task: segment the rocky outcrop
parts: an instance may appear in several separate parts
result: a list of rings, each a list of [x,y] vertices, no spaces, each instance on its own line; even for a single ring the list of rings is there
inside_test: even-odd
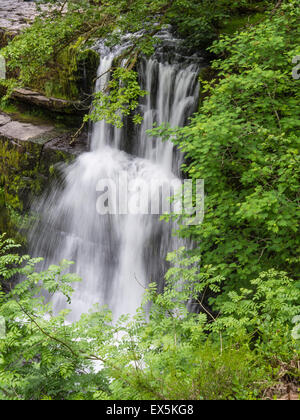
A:
[[[16,34],[26,27],[33,21],[37,14],[36,5],[34,2],[26,2],[22,0],[1,0],[0,5],[0,30],[8,32],[12,34]]]
[[[36,4],[33,2],[26,2],[22,0],[0,0],[0,48],[4,47],[8,42],[10,40],[33,21],[37,14]]]
[[[68,113],[76,113],[80,114],[87,111],[88,105],[81,101],[70,101],[53,97],[48,97],[38,92],[33,91],[28,89],[19,88],[14,90],[12,94],[12,98],[21,101],[25,103],[32,104],[39,107],[42,107],[55,112]]]
[[[88,110],[88,104],[82,102],[88,102],[93,89],[93,85],[99,61],[99,57],[94,50],[83,50],[78,47],[73,46],[60,53],[59,64],[53,63],[51,72],[44,74],[42,78],[29,88],[19,88],[14,91],[12,97],[14,104],[10,115],[0,112],[0,232],[7,232],[8,236],[17,238],[18,242],[23,242],[19,223],[29,209],[32,199],[42,193],[51,184],[51,180],[60,176],[59,168],[62,162],[70,162],[77,155],[87,150],[87,134],[84,130],[71,147],[70,143],[77,129],[72,125],[81,124],[82,114]],[[37,13],[35,2],[19,0],[0,0],[0,49],[7,45],[10,40],[32,23]],[[6,93],[4,87],[0,93],[0,97]],[[67,128],[71,123],[73,128]]]
[[[44,126],[36,126],[29,123],[25,123],[17,121],[11,121],[7,116],[1,116],[0,121],[1,124],[1,120],[5,122],[0,128],[0,137],[3,137],[9,140],[18,141],[22,142],[25,141],[29,141],[50,132],[52,129],[52,127]]]
[[[81,48],[80,43],[76,43],[67,47],[59,53],[54,62],[49,67],[30,83],[30,87],[15,90],[12,97],[20,101],[56,112],[72,114],[76,114],[85,113],[89,107],[91,100],[91,96],[99,62],[99,55],[92,49]],[[37,7],[35,2],[19,0],[0,0],[0,48],[2,48],[15,36],[31,24],[38,13]],[[55,6],[44,5],[38,4],[45,10]],[[3,90],[0,95],[6,93]]]
[[[26,148],[26,144],[30,143],[34,145],[50,150],[64,152],[68,154],[78,154],[85,150],[87,146],[87,135],[83,132],[72,147],[70,144],[76,130],[61,129],[49,124],[43,124],[39,125],[28,122],[24,122],[12,119],[9,115],[0,112],[0,140],[7,141],[16,146]]]
[[[9,115],[0,113],[0,232],[6,232],[8,236],[17,238],[20,243],[24,240],[20,232],[24,228],[19,225],[22,221],[29,209],[33,199],[41,194],[51,184],[51,180],[59,178],[60,174],[59,168],[63,162],[71,162],[76,155],[86,150],[87,144],[87,136],[84,132],[72,147],[69,143],[75,130],[61,129],[47,123],[39,124],[15,120]]]

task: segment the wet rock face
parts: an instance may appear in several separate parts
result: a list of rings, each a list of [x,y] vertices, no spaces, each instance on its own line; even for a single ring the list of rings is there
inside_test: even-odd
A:
[[[21,216],[28,211],[32,200],[50,185],[50,180],[59,176],[59,169],[56,169],[56,165],[62,162],[70,162],[77,155],[87,150],[87,132],[83,131],[74,144],[70,145],[77,128],[56,125],[57,119],[49,116],[49,120],[38,122],[27,117],[24,121],[22,115],[0,113],[0,232],[7,232],[8,236],[16,238],[21,244],[24,239],[20,233],[20,228],[17,224],[17,219],[11,216],[10,209]],[[78,84],[78,98],[68,100],[48,94],[42,90],[33,91],[32,87],[25,89],[16,89],[11,97],[17,104],[24,103],[23,107],[29,110],[43,108],[62,116],[67,115],[79,119],[88,105],[81,103],[79,95],[83,82],[88,82],[90,89],[93,85],[92,81],[96,76],[99,58],[88,51],[84,51],[79,58],[75,70],[75,77],[68,69],[69,61],[63,62],[66,68],[63,75],[68,85],[69,74]],[[7,45],[8,41],[31,24],[37,14],[36,5],[33,1],[13,0],[0,0],[0,49]],[[83,80],[81,73],[88,74],[90,65],[90,77]],[[56,85],[61,81],[57,76]],[[5,93],[0,90],[0,98]]]
[[[37,14],[36,5],[34,2],[25,1],[21,0],[0,0],[0,29],[7,31],[11,33],[17,33],[23,29],[31,23]]]

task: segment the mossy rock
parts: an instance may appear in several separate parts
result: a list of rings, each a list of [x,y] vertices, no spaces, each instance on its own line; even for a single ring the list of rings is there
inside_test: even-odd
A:
[[[92,94],[94,90],[95,80],[97,76],[97,71],[99,66],[100,58],[99,54],[94,50],[88,49],[82,51],[78,54],[77,61],[77,83],[82,93],[87,94]]]
[[[58,163],[71,161],[75,158],[65,151],[59,150],[45,149],[44,144],[45,138],[37,138],[33,141],[17,142],[0,137],[0,232],[16,239],[20,242],[25,243],[25,237],[20,233],[25,230],[31,203],[34,199],[43,193],[50,184],[53,177],[58,178],[59,172],[55,169]]]
[[[204,91],[203,87],[203,83],[212,81],[214,78],[218,77],[218,76],[215,70],[210,66],[206,66],[201,69],[199,75],[200,86],[199,99],[199,107],[201,108],[205,99],[209,94],[209,93]]]
[[[82,40],[78,40],[78,42],[64,49],[58,56],[55,62],[52,63],[34,84],[30,88],[34,89],[44,94],[48,97],[53,97],[70,101],[79,101],[86,100],[88,96],[93,92],[94,82],[96,78],[99,61],[99,54],[95,51],[91,49],[82,49]]]

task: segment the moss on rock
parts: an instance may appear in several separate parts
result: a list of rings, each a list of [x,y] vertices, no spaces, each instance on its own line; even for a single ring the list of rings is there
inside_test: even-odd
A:
[[[5,47],[9,42],[15,35],[16,34],[2,28],[0,28],[0,49]]]
[[[54,136],[54,132],[38,136],[32,141],[12,141],[0,135],[0,232],[17,239],[23,243],[25,239],[21,236],[22,229],[26,229],[26,224],[27,216],[32,200],[44,192],[53,177],[57,177],[58,173],[55,168],[57,163],[73,161],[74,156],[63,150],[57,150],[45,147],[45,143]]]
[[[79,39],[76,44],[71,45],[60,52],[57,57],[56,61],[51,64],[40,77],[29,87],[35,89],[49,97],[53,97],[63,99],[70,101],[76,101],[86,99],[86,96],[91,94],[93,90],[94,80],[96,76],[99,63],[99,54],[95,51],[91,49],[82,49],[82,40]]]

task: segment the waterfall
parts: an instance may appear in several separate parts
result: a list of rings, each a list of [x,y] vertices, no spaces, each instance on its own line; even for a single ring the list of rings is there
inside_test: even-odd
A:
[[[183,126],[194,110],[198,99],[197,77],[200,64],[190,59],[179,58],[175,47],[170,59],[170,43],[177,44],[172,37],[163,33],[164,42],[151,59],[141,59],[138,69],[141,86],[150,93],[141,100],[139,110],[144,118],[141,127],[134,127],[126,122],[121,130],[102,122],[97,123],[92,126],[90,151],[82,154],[70,165],[63,169],[63,186],[57,186],[34,207],[40,217],[29,237],[32,253],[45,258],[44,267],[52,263],[56,264],[64,258],[75,262],[74,269],[84,280],[76,286],[71,305],[72,319],[77,319],[82,312],[86,312],[95,303],[106,304],[112,309],[115,317],[127,313],[134,313],[140,303],[145,288],[149,282],[158,282],[160,291],[163,287],[164,275],[167,269],[165,260],[168,252],[178,248],[182,242],[172,234],[173,225],[160,220],[160,215],[132,214],[99,214],[96,203],[99,196],[97,186],[102,179],[123,183],[125,178],[129,182],[137,180],[159,185],[179,182],[182,157],[171,142],[163,142],[146,134],[146,129],[151,129],[154,123],[161,124],[167,122],[172,126]],[[103,89],[109,80],[109,71],[116,56],[120,55],[120,49],[110,50],[102,46],[96,90]],[[52,299],[55,311],[67,307],[63,295],[56,294]],[[118,199],[114,193],[106,197],[110,208],[115,209]]]

